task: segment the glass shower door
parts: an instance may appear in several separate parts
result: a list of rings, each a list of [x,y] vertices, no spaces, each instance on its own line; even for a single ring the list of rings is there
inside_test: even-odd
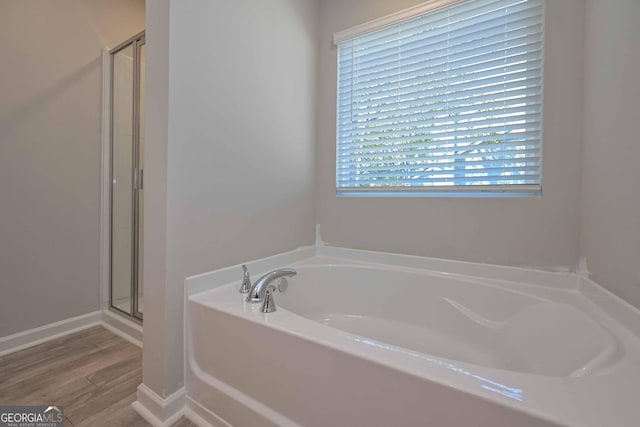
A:
[[[144,109],[142,108],[144,97],[144,34],[142,33],[111,51],[111,263],[110,304],[111,308],[142,321],[142,240],[143,186]]]

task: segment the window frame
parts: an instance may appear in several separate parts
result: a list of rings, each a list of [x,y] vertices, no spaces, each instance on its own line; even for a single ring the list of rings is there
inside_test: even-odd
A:
[[[435,186],[405,186],[383,187],[343,188],[339,186],[339,175],[338,164],[340,160],[340,127],[339,90],[340,76],[339,61],[340,43],[367,34],[398,24],[415,19],[434,12],[474,0],[432,0],[415,6],[345,30],[337,32],[333,35],[333,43],[337,48],[336,115],[336,151],[335,174],[336,196],[341,197],[466,197],[470,198],[503,197],[540,197],[542,193],[542,174],[544,122],[544,59],[545,45],[544,41],[545,25],[545,0],[539,0],[542,6],[541,15],[542,22],[540,32],[541,40],[540,55],[540,116],[539,135],[537,146],[539,151],[537,158],[539,165],[539,171],[536,184],[478,185],[457,185]]]

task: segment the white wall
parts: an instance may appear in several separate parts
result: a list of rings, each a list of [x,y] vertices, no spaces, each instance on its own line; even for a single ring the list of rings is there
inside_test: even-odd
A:
[[[0,55],[2,67],[0,80],[0,337],[100,309],[100,196],[101,48],[114,45],[144,28],[144,2],[123,0],[3,0],[0,4]]]
[[[316,64],[316,2],[312,0],[193,0],[185,2],[148,2],[148,42],[147,189],[162,199],[161,188],[152,187],[157,179],[166,179],[165,212],[158,212],[147,203],[145,219],[146,248],[145,259],[145,291],[144,382],[162,397],[180,388],[183,382],[182,325],[183,284],[187,276],[275,254],[314,243],[314,135]],[[168,105],[168,136],[151,134],[164,132],[166,111],[151,111],[151,92],[162,88],[159,79],[152,80],[153,67],[160,67],[163,74],[168,60],[168,97],[160,100]],[[157,226],[160,232],[166,214],[166,254],[149,252],[161,239],[150,242],[151,227]],[[166,149],[167,169],[154,171],[149,163],[154,152],[160,157],[164,145]],[[158,42],[170,47],[169,56],[158,51]],[[159,289],[164,300],[154,304]],[[162,23],[169,19],[168,35]]]
[[[594,279],[634,305],[640,308],[640,168],[637,163],[640,158],[640,134],[637,127],[640,122],[640,2],[636,0],[620,0],[613,2],[588,0],[586,6],[584,108],[584,144],[581,250]]]
[[[582,0],[548,1],[546,8],[546,32],[543,173],[543,196],[539,198],[473,198],[335,198],[335,154],[336,48],[331,45],[332,33],[411,6],[423,0],[324,0],[319,2],[319,32],[320,36],[319,81],[317,108],[317,218],[322,227],[323,239],[332,245],[436,257],[521,266],[534,266],[549,269],[574,268],[578,262],[580,157],[582,124],[583,4]]]

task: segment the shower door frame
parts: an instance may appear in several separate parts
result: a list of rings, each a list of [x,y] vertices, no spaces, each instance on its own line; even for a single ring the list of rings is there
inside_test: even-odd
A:
[[[108,51],[109,57],[109,169],[109,268],[108,293],[109,297],[108,308],[139,322],[143,322],[143,313],[139,310],[140,264],[139,254],[140,242],[140,202],[142,198],[140,192],[144,187],[143,171],[140,166],[140,50],[146,43],[144,30],[132,37]],[[133,57],[132,136],[132,201],[131,272],[130,306],[128,312],[114,305],[113,295],[113,179],[114,131],[113,127],[114,121],[114,73],[115,54],[131,46],[133,51]]]

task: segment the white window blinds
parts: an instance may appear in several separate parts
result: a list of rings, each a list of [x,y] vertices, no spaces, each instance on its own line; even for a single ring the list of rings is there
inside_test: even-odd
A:
[[[541,179],[543,58],[543,0],[468,0],[343,40],[338,40],[337,156],[336,183],[337,193],[376,192],[516,192],[540,192]]]

